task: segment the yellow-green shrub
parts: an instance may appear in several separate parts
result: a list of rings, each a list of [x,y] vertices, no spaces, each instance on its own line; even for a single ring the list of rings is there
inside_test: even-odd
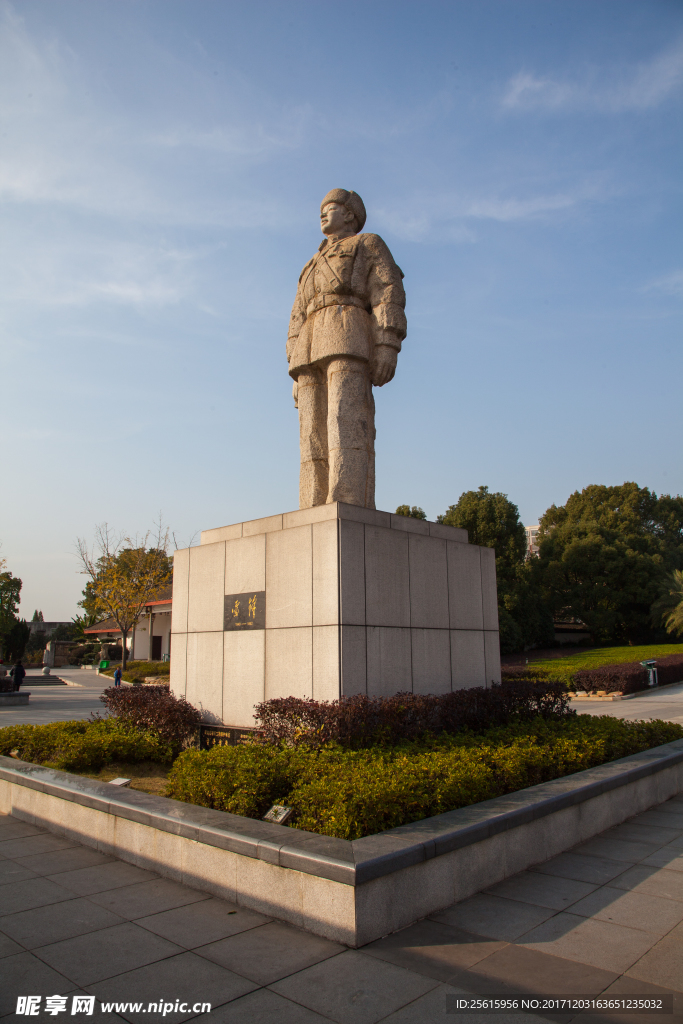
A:
[[[126,762],[148,761],[171,762],[173,754],[172,746],[153,732],[140,730],[123,724],[113,718],[94,721],[70,721],[36,725],[16,725],[0,729],[0,754],[9,755],[13,750],[21,760],[48,767],[76,771],[90,768],[97,769],[108,763],[121,761]]]
[[[298,828],[347,839],[358,838],[562,776],[683,737],[683,727],[669,722],[627,722],[609,717],[580,716],[558,720],[537,720],[451,736],[445,735],[394,745],[354,750],[331,744],[318,748],[252,744],[236,747],[215,747],[208,751],[187,751],[177,758],[169,776],[167,794],[177,799],[251,817],[260,817],[275,802],[294,807],[293,825]]]

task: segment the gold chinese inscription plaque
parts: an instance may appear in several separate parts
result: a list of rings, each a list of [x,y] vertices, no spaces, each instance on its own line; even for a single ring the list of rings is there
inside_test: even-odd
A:
[[[239,594],[226,595],[224,599],[224,630],[235,630],[248,631],[265,628],[265,591]]]

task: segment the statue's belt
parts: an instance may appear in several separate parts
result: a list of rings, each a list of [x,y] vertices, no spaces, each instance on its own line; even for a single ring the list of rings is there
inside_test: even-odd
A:
[[[368,311],[368,304],[361,299],[351,295],[346,295],[330,293],[322,295],[317,295],[308,305],[306,311],[307,317],[322,308],[336,305],[343,306],[354,306]]]

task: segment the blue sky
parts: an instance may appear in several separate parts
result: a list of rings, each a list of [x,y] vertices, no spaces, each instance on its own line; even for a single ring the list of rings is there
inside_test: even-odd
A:
[[[485,0],[335,3],[208,0],[33,0],[0,5],[0,371],[2,382],[2,555],[24,582],[22,615],[39,606],[49,619],[71,617],[83,586],[74,552],[76,539],[106,520],[116,530],[143,534],[161,511],[183,547],[198,530],[293,509],[298,504],[298,429],[284,353],[287,324],[299,270],[319,245],[318,202],[334,186],[359,191],[369,212],[366,229],[384,236],[405,274],[409,330],[394,381],[377,392],[377,507],[419,503],[431,519],[480,483],[509,494],[527,524],[586,484],[634,481],[663,493],[682,491],[681,408],[683,8],[678,0]]]

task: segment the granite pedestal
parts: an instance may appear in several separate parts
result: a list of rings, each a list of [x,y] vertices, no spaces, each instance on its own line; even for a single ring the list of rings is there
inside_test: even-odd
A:
[[[200,545],[175,553],[171,650],[171,690],[201,709],[204,721],[239,727],[253,727],[254,705],[268,698],[293,696],[329,700],[349,695],[389,696],[398,692],[439,693],[501,681],[494,550],[468,544],[467,531],[338,502],[202,532]]]

